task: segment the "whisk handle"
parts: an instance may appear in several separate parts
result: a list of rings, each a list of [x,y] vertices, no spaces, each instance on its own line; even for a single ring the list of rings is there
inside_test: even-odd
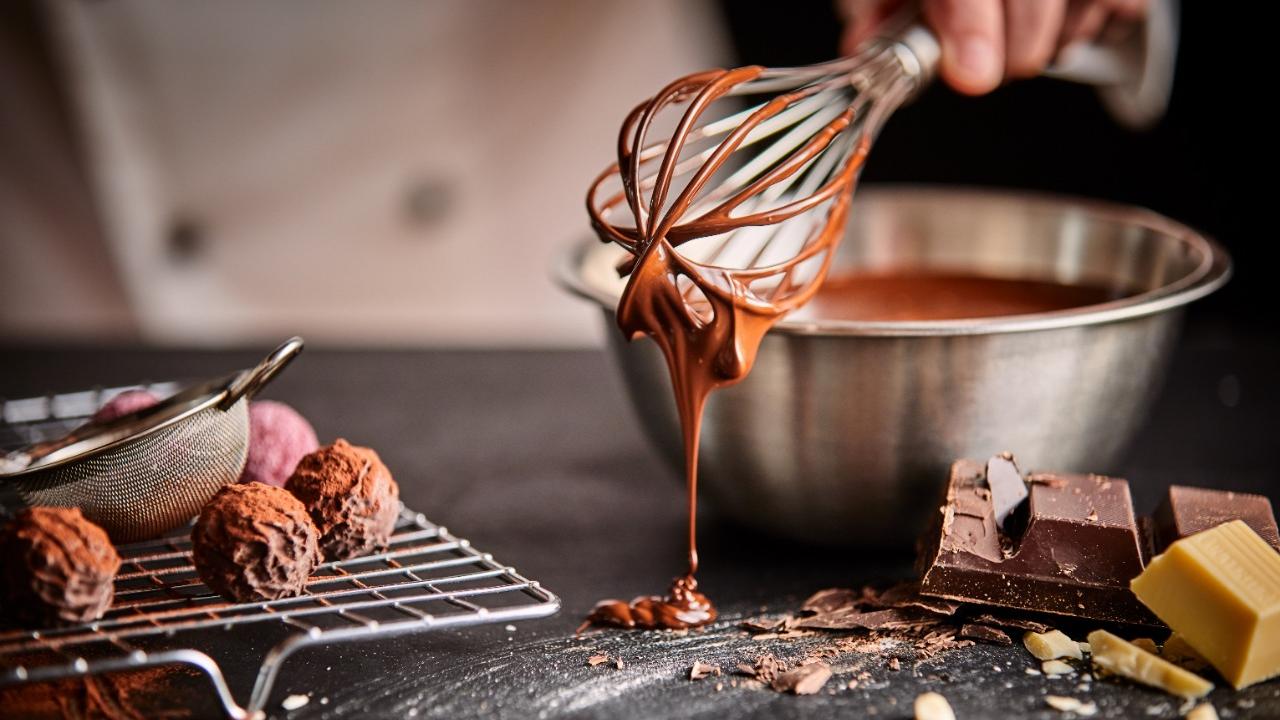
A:
[[[1155,0],[1150,2],[1143,25],[1139,31],[1119,41],[1076,46],[1065,49],[1056,62],[1044,72],[1045,76],[1097,86],[1099,94],[1113,117],[1130,127],[1140,129],[1151,125],[1162,117],[1167,107],[1172,89],[1179,33],[1179,0]]]
[[[252,397],[296,357],[303,350],[303,341],[301,337],[295,336],[283,343],[253,368],[239,373],[228,385],[223,398],[218,404],[219,409],[227,410],[243,397]]]
[[[1133,128],[1146,127],[1158,120],[1166,110],[1171,92],[1178,39],[1178,0],[1155,0],[1149,4],[1147,15],[1140,30],[1120,39],[1070,47],[1042,74],[1047,77],[1095,86],[1108,109],[1117,120]],[[910,24],[892,38],[894,50],[907,73],[916,78],[917,91],[932,81],[941,53],[939,42],[933,32],[921,24]]]

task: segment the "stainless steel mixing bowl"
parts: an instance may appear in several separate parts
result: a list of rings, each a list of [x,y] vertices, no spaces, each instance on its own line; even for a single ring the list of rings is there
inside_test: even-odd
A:
[[[786,536],[824,542],[901,543],[916,535],[935,506],[951,460],[1013,451],[1024,469],[1112,472],[1158,391],[1186,304],[1215,290],[1229,278],[1231,261],[1220,246],[1193,230],[1148,211],[1088,201],[1007,192],[901,187],[860,189],[833,270],[907,267],[972,272],[1001,277],[1098,284],[1137,292],[1111,302],[1058,312],[982,319],[920,322],[810,321],[794,316],[783,321],[765,338],[752,374],[741,383],[713,394],[705,411],[700,468],[702,495],[740,522]],[[590,239],[575,246],[560,259],[559,276],[563,286],[601,306],[608,341],[645,430],[676,468],[682,454],[675,410],[664,360],[652,341],[626,342],[615,326],[614,309],[623,284],[613,268],[625,250]]]

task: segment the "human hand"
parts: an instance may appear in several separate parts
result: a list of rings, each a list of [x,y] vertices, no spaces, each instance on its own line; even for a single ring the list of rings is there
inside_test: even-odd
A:
[[[924,21],[938,37],[941,47],[939,75],[957,91],[972,95],[986,94],[1008,79],[1032,77],[1041,73],[1064,46],[1093,40],[1111,20],[1136,22],[1146,15],[1148,0],[919,0],[920,12]],[[903,6],[905,0],[837,0],[847,23],[842,38],[842,51],[849,54],[861,43],[874,35],[879,26]]]

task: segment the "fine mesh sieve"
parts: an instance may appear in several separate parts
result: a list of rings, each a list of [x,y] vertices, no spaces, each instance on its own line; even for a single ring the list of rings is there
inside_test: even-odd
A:
[[[108,422],[86,424],[58,441],[31,446],[0,459],[0,505],[9,511],[31,506],[79,506],[86,517],[103,527],[115,542],[128,542],[157,536],[190,520],[218,489],[237,480],[245,464],[249,435],[247,401],[302,350],[302,339],[295,337],[285,342],[255,367],[189,388],[155,405]]]

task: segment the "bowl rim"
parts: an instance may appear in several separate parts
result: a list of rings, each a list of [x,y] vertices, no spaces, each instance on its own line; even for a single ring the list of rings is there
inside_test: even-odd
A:
[[[1228,281],[1232,273],[1232,259],[1223,247],[1204,233],[1148,209],[1108,201],[1042,192],[994,188],[884,183],[858,189],[855,196],[854,212],[859,198],[943,198],[950,202],[1018,202],[1028,206],[1058,210],[1073,206],[1095,218],[1146,229],[1180,240],[1200,251],[1202,260],[1191,272],[1161,287],[1112,301],[1051,312],[968,319],[916,321],[804,320],[783,317],[769,332],[791,335],[908,337],[970,335],[1024,332],[1109,323],[1138,318],[1171,310],[1213,293]],[[555,282],[569,292],[601,306],[605,310],[613,313],[618,297],[587,282],[580,271],[586,255],[602,242],[592,236],[570,243],[556,254],[553,270]]]

